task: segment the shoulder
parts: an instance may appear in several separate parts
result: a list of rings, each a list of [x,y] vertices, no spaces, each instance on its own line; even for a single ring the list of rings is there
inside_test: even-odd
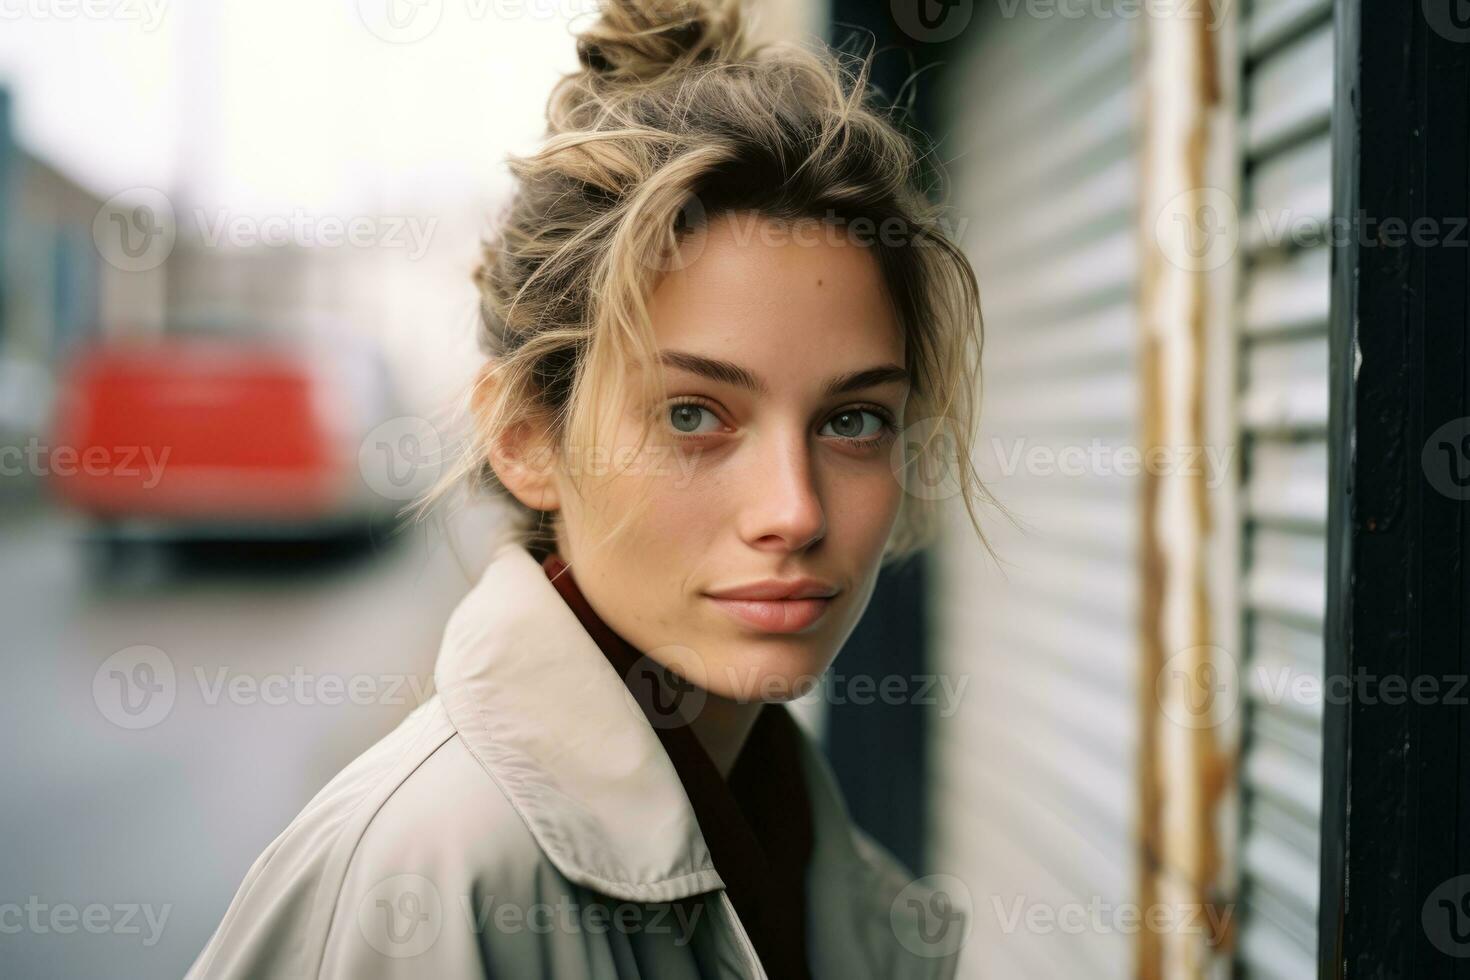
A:
[[[343,886],[365,883],[364,877],[397,872],[436,873],[446,888],[454,889],[472,880],[483,881],[488,874],[504,886],[539,867],[545,859],[533,835],[504,792],[446,720],[444,738],[433,737],[433,746],[402,780],[395,783],[356,835]]]
[[[483,976],[483,956],[466,900],[487,892],[505,900],[534,895],[558,877],[518,813],[461,740],[436,696],[423,704],[390,733],[343,769],[312,799],[250,867],[222,922],[188,974],[190,978],[222,978],[264,975],[287,977],[385,977],[415,975],[431,965],[442,977]]]
[[[856,826],[851,831],[854,848],[863,867],[875,915],[882,919],[910,960],[933,965],[936,976],[953,976],[958,955],[968,939],[972,924],[971,917],[972,897],[965,883],[952,875],[934,874],[916,878],[911,870],[874,839]]]
[[[805,735],[800,739],[817,837],[809,879],[818,914],[817,923],[836,965],[845,961],[839,950],[861,948],[868,963],[881,964],[880,975],[941,977],[953,975],[959,950],[969,936],[969,891],[959,879],[945,875],[914,876],[913,871],[851,819],[836,780],[820,748]]]

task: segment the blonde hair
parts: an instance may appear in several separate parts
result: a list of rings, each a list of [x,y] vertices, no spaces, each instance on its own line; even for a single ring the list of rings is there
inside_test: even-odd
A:
[[[904,335],[912,389],[904,420],[924,420],[923,444],[903,448],[910,466],[944,469],[983,543],[974,502],[986,493],[968,457],[977,424],[982,333],[977,282],[967,258],[942,229],[941,211],[919,187],[921,158],[895,118],[871,105],[868,60],[788,43],[752,44],[739,0],[609,0],[595,23],[576,37],[581,70],[561,78],[548,100],[546,138],[537,153],[509,158],[518,189],[472,276],[481,294],[479,344],[490,360],[473,387],[475,438],[420,506],[467,479],[503,496],[515,513],[511,531],[539,557],[555,545],[543,513],[527,507],[506,491],[489,463],[491,445],[525,424],[545,426],[560,447],[593,447],[606,389],[632,365],[655,366],[658,352],[645,302],[663,273],[681,261],[681,248],[717,214],[749,213],[778,222],[822,220],[902,229],[901,238],[876,244],[879,268]],[[935,494],[906,493],[883,558],[905,557],[932,542],[936,529]],[[664,397],[659,370],[640,370],[648,404]]]

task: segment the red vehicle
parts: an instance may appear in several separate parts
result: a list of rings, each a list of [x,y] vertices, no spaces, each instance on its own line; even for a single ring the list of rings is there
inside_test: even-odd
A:
[[[61,379],[47,469],[55,494],[96,522],[103,538],[203,538],[328,537],[365,530],[403,504],[372,488],[362,466],[364,438],[396,412],[385,367],[372,348],[335,337],[332,342],[199,332],[170,334],[158,339],[94,344],[75,351]]]

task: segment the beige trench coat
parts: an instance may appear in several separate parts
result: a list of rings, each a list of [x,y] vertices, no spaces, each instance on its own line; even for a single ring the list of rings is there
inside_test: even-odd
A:
[[[252,865],[218,928],[189,971],[187,980],[436,978],[766,977],[728,897],[675,770],[640,707],[529,552],[517,543],[500,546],[482,577],[449,618],[435,670],[435,695],[329,782]],[[804,735],[801,752],[813,809],[815,844],[808,875],[808,941],[814,978],[926,978],[952,976],[964,918],[851,824],[825,759]]]

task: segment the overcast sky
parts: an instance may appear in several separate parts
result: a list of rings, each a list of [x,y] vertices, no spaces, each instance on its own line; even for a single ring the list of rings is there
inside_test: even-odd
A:
[[[390,0],[318,0],[0,0],[0,80],[14,91],[20,141],[105,197],[127,188],[151,185],[206,206],[227,206],[236,211],[277,211],[290,207],[431,207],[440,202],[490,194],[506,185],[502,158],[507,149],[528,149],[541,131],[545,95],[559,74],[576,66],[569,24],[590,8],[591,0]]]

